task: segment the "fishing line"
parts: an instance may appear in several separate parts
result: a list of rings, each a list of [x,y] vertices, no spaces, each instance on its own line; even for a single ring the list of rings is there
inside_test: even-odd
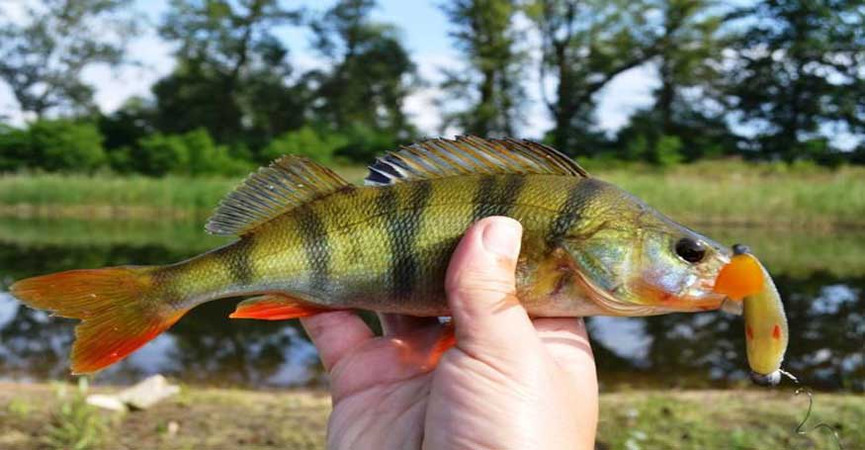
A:
[[[805,429],[806,424],[810,418],[812,413],[814,399],[813,398],[813,393],[810,388],[800,385],[798,378],[785,370],[779,369],[780,373],[788,378],[798,386],[793,395],[797,396],[804,393],[808,396],[809,403],[808,408],[804,417],[797,426],[794,431],[797,435],[804,436],[819,428],[827,430],[830,432],[837,446],[840,450],[844,450],[845,448],[840,438],[838,431],[832,426],[824,422],[820,422],[809,429]]]

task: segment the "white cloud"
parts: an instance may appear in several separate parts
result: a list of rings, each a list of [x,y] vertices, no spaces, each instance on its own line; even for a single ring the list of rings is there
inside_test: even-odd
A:
[[[422,134],[428,136],[437,135],[442,123],[442,118],[435,103],[436,100],[442,98],[443,92],[438,86],[442,80],[441,69],[445,67],[452,66],[457,59],[454,55],[445,53],[428,53],[415,55],[414,60],[417,66],[418,73],[423,82],[423,86],[415,90],[406,100],[404,108],[406,112]]]
[[[656,70],[653,65],[643,65],[622,73],[616,77],[597,94],[598,105],[597,114],[598,124],[601,129],[610,132],[615,132],[627,123],[631,115],[639,109],[653,105],[652,91],[660,85]]]
[[[170,45],[153,34],[148,34],[133,41],[127,49],[129,56],[137,63],[114,70],[104,65],[91,67],[83,75],[83,79],[97,88],[94,100],[103,112],[111,112],[121,107],[126,100],[133,96],[139,96],[146,97],[150,95],[150,88],[156,81],[170,73],[174,66],[174,62],[171,55],[172,49]]]

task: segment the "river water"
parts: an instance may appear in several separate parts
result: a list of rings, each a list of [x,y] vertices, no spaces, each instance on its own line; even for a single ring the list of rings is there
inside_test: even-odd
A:
[[[6,290],[15,279],[62,270],[129,264],[162,264],[180,260],[227,241],[201,232],[200,222],[128,222],[6,219],[0,219],[0,381],[40,381],[72,378],[68,373],[68,354],[73,336],[73,321],[55,318],[22,306]],[[785,302],[791,333],[786,368],[816,389],[865,391],[865,230],[811,231],[751,228],[734,229],[693,226],[723,243],[747,243],[770,270]],[[314,350],[297,322],[232,321],[226,318],[237,301],[224,300],[197,307],[170,330],[122,362],[95,376],[96,383],[130,383],[152,373],[162,373],[192,384],[251,387],[316,385],[325,382]],[[748,385],[741,317],[717,311],[695,314],[677,314],[646,318],[590,318],[588,322],[603,390],[631,387],[724,387]]]

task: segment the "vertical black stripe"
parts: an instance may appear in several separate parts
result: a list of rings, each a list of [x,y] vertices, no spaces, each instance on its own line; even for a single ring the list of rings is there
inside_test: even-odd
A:
[[[386,230],[389,240],[391,257],[390,264],[391,292],[395,298],[405,298],[411,296],[419,277],[420,267],[419,257],[416,252],[416,243],[425,210],[432,193],[432,184],[427,180],[419,180],[399,187],[407,190],[406,207],[400,209],[395,189],[386,187],[377,199],[377,209],[385,214],[386,220]]]
[[[315,210],[308,206],[302,206],[297,209],[296,218],[303,247],[310,271],[310,286],[313,291],[318,292],[324,291],[329,281],[331,261],[327,231],[319,216]]]
[[[566,200],[559,209],[548,234],[548,242],[552,245],[558,245],[567,234],[577,223],[582,217],[582,213],[588,202],[600,191],[600,185],[591,180],[582,180],[574,182],[569,191]]]
[[[387,236],[390,254],[386,255],[388,262],[388,272],[384,274],[388,281],[388,287],[393,287],[395,276],[393,273],[397,256],[394,243],[395,241],[394,233],[392,224],[397,220],[398,208],[398,200],[395,185],[388,185],[377,188],[374,203],[374,207],[375,215],[382,218],[384,222],[384,230],[382,230]]]
[[[492,216],[510,216],[514,206],[519,198],[525,184],[525,176],[517,174],[509,174],[511,175],[499,176],[489,175],[481,178],[478,189],[473,199],[474,203],[473,222],[482,218]]]
[[[219,250],[216,253],[217,259],[226,269],[233,285],[249,285],[253,281],[254,275],[251,259],[251,255],[254,245],[254,235],[250,234],[241,237],[239,240],[229,246]]]
[[[496,176],[492,175],[485,175],[480,178],[478,186],[473,199],[474,210],[473,212],[472,223],[482,218],[490,215],[489,210],[495,196],[496,182]]]
[[[505,177],[501,200],[501,210],[496,212],[496,215],[511,216],[514,207],[519,199],[525,185],[526,177],[518,174],[510,174]]]

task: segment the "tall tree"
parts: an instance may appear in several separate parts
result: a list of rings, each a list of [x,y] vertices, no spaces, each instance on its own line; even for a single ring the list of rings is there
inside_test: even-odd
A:
[[[178,64],[174,72],[153,86],[157,101],[157,126],[165,132],[185,132],[203,126],[222,143],[250,139],[264,142],[287,129],[299,127],[303,121],[303,97],[286,83],[292,71],[287,58],[288,50],[275,35],[277,27],[296,24],[300,17],[300,11],[283,7],[278,0],[173,0],[159,30],[162,37],[177,44],[176,56]]]
[[[40,118],[52,111],[75,114],[92,111],[93,87],[82,78],[85,69],[101,64],[116,66],[126,61],[124,50],[127,39],[136,29],[136,22],[128,12],[133,0],[42,0],[35,2],[20,2],[23,17],[18,18],[0,4],[0,57],[0,79],[9,86],[22,111],[34,114]]]
[[[370,14],[376,6],[376,0],[340,0],[321,17],[312,22],[315,49],[329,62],[329,69],[315,71],[308,76],[314,84],[320,104],[317,109],[319,118],[335,128],[344,130],[356,126],[390,134],[392,138],[406,139],[414,132],[403,110],[405,100],[416,81],[416,68],[407,51],[400,41],[397,29],[391,25],[376,23],[370,19]]]
[[[446,69],[442,88],[449,93],[448,104],[467,104],[465,108],[446,113],[445,127],[453,122],[466,132],[481,135],[514,135],[516,127],[522,119],[521,111],[526,99],[523,83],[527,58],[525,50],[518,45],[520,33],[514,26],[514,18],[520,10],[516,0],[451,0],[441,7],[455,28],[450,34],[457,48],[463,55],[468,67],[464,69]]]
[[[757,147],[765,157],[789,159],[808,157],[808,153],[831,151],[828,134],[840,131],[865,136],[865,33],[865,11],[860,0],[763,0],[754,7],[747,21],[752,24],[743,35],[737,50],[735,64],[727,73],[732,104],[742,116],[747,127],[757,132]]]
[[[657,91],[655,108],[661,116],[661,126],[664,133],[673,135],[676,121],[676,108],[684,109],[682,92],[688,89],[715,90],[715,83],[719,78],[720,56],[726,43],[719,34],[728,12],[721,10],[714,0],[664,0],[660,6],[663,14],[662,29],[657,47],[658,51],[658,71],[661,84]]]
[[[651,0],[628,1],[574,0],[533,0],[528,2],[527,11],[541,37],[542,59],[540,66],[541,87],[545,103],[555,122],[552,137],[553,144],[564,151],[573,152],[589,139],[595,105],[594,96],[619,74],[643,64],[658,54],[660,38],[659,25],[650,18],[657,16],[658,8]],[[555,93],[551,95],[545,90],[551,79],[555,84]]]
[[[642,147],[647,153],[642,155],[632,154],[627,156],[649,159],[658,162],[665,157],[660,153],[675,151],[682,157],[692,160],[700,157],[736,151],[736,140],[727,127],[722,97],[721,74],[723,50],[731,43],[728,34],[724,32],[723,26],[729,18],[735,17],[739,12],[712,0],[665,0],[658,3],[661,15],[656,57],[651,60],[657,68],[660,85],[654,92],[655,103],[652,108],[639,112],[619,135],[619,149],[632,150]]]

